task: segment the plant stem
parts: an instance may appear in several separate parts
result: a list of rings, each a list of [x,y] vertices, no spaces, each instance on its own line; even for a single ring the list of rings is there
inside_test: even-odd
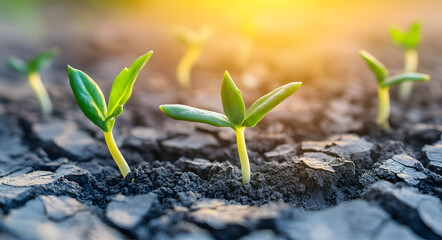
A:
[[[112,130],[109,130],[109,132],[104,132],[105,140],[109,150],[112,156],[118,167],[124,178],[126,177],[129,172],[131,172],[131,171],[127,163],[118,148],[115,142],[112,132]]]
[[[405,63],[405,67],[404,71],[407,72],[416,72],[418,64],[418,55],[416,50],[414,49],[407,49],[405,53],[405,60],[404,58]],[[399,93],[399,97],[401,101],[405,101],[409,99],[412,91],[413,86],[413,82],[411,81],[406,81],[408,82],[403,82],[400,86]]]
[[[248,156],[247,151],[244,134],[245,127],[241,127],[236,130],[235,131],[237,139],[237,143],[238,151],[240,159],[242,174],[242,184],[249,183],[250,181],[250,169],[249,160]]]
[[[378,91],[379,108],[378,111],[377,119],[376,121],[379,126],[384,129],[389,127],[388,121],[390,113],[390,104],[389,91],[389,87],[380,87],[379,86]]]
[[[48,115],[52,114],[52,104],[49,96],[44,86],[41,81],[40,75],[35,72],[33,72],[28,74],[28,80],[40,103],[42,110],[43,114]]]
[[[200,48],[202,48],[198,45],[190,45],[186,53],[180,61],[177,68],[177,78],[178,82],[181,87],[186,88],[190,85],[190,72],[193,66],[198,58],[200,54]]]

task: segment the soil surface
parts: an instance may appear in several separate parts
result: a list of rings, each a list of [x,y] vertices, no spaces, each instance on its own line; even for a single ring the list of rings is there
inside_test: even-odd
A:
[[[206,72],[196,69],[194,88],[185,92],[174,87],[174,79],[161,75],[159,66],[152,67],[135,83],[136,89],[114,127],[115,139],[132,170],[126,179],[122,178],[104,143],[104,137],[97,127],[90,123],[77,106],[68,84],[64,59],[42,74],[54,103],[55,116],[41,117],[38,103],[25,80],[4,67],[0,68],[0,224],[0,239],[76,239],[350,239],[442,239],[442,104],[440,70],[424,62],[423,71],[434,77],[430,82],[415,85],[412,102],[404,103],[396,101],[396,88],[392,89],[391,129],[382,130],[373,123],[377,103],[373,76],[364,69],[359,80],[334,80],[333,90],[316,82],[307,80],[295,95],[284,102],[267,116],[254,128],[245,130],[252,173],[251,183],[241,186],[241,173],[233,130],[172,120],[163,115],[157,107],[162,103],[181,103],[218,111],[222,111],[219,90],[223,72]],[[247,107],[258,97],[284,82],[280,82],[247,91],[241,83]],[[112,82],[98,81],[107,97]],[[100,59],[93,62],[84,71],[101,68]],[[121,65],[114,64],[118,70],[131,61],[121,61]]]

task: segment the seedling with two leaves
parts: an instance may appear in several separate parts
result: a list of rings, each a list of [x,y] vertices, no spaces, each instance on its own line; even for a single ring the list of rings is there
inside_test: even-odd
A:
[[[104,96],[98,85],[87,75],[81,71],[68,66],[68,73],[71,87],[73,91],[76,100],[80,108],[89,120],[102,129],[108,148],[120,171],[124,178],[131,171],[127,163],[116,145],[112,132],[113,127],[115,123],[115,118],[119,116],[123,110],[123,106],[128,100],[131,95],[134,83],[140,71],[148,61],[153,52],[152,50],[146,54],[138,58],[128,69],[124,68],[118,75],[114,81],[111,89],[108,106],[106,105]]]
[[[246,114],[245,107],[241,92],[236,86],[226,70],[221,87],[221,98],[225,115],[215,112],[196,108],[178,104],[168,105],[161,105],[160,108],[165,114],[174,119],[187,121],[204,123],[219,127],[229,127],[233,129],[236,134],[238,151],[242,170],[242,184],[250,183],[250,168],[244,134],[245,127],[254,127],[267,113],[284,100],[297,91],[297,89],[301,86],[302,82],[293,82],[282,86],[274,90],[260,98],[252,104]]]
[[[389,126],[388,121],[390,113],[390,105],[389,88],[393,85],[408,82],[417,82],[428,81],[430,78],[430,76],[426,74],[410,72],[389,76],[388,70],[386,68],[382,63],[373,56],[367,52],[361,49],[360,54],[365,60],[371,70],[374,74],[377,80],[378,86],[378,98],[379,102],[378,111],[376,122],[381,128],[388,128]]]
[[[52,48],[37,55],[29,61],[25,61],[21,59],[14,57],[10,57],[8,61],[9,66],[17,72],[26,76],[30,85],[35,93],[40,103],[42,110],[43,114],[48,115],[52,114],[53,109],[51,100],[46,89],[43,84],[39,73],[42,69],[48,66],[53,58],[59,54],[60,50],[57,48]]]
[[[208,39],[211,34],[210,28],[206,27],[203,28],[198,31],[194,31],[187,28],[182,27],[180,28],[176,28],[174,32],[176,38],[187,46],[187,50],[185,54],[178,63],[176,76],[180,87],[185,88],[189,87],[190,83],[190,73],[195,63],[198,59],[200,55],[202,47],[206,43]]]
[[[406,32],[404,32],[395,27],[390,28],[390,34],[391,38],[394,43],[405,51],[404,62],[405,63],[404,72],[416,72],[418,65],[418,58],[417,47],[420,41],[420,22],[414,22]],[[409,99],[412,91],[413,85],[413,81],[407,81],[400,85],[399,93],[399,97],[403,102]]]

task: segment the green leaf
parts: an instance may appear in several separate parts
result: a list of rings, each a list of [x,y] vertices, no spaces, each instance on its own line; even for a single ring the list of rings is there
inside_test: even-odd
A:
[[[197,37],[197,33],[193,31],[190,29],[182,27],[176,27],[173,32],[176,38],[183,43],[187,45],[189,45],[196,41]]]
[[[385,79],[388,75],[388,71],[384,65],[382,63],[369,53],[361,49],[360,54],[366,61],[368,65],[376,77],[378,84],[381,85],[385,80]]]
[[[209,38],[212,33],[212,29],[206,26],[197,31],[195,31],[191,29],[184,27],[176,27],[173,32],[173,33],[178,40],[185,44],[189,46],[202,46]]]
[[[110,118],[106,119],[104,125],[105,123],[105,125],[108,130],[112,130],[115,123],[115,118],[111,117],[113,118]]]
[[[71,87],[78,105],[83,112],[88,118],[90,120],[104,131],[107,132],[111,130],[106,122],[107,110],[105,100],[102,92],[98,85],[87,75],[81,71],[68,66],[68,74],[70,82]]]
[[[178,104],[171,105],[167,104],[165,105],[161,105],[160,108],[165,114],[174,119],[187,121],[204,123],[212,125],[218,127],[230,127],[234,128],[233,124],[229,122],[228,118],[225,115],[211,111],[205,110]]]
[[[236,86],[232,79],[226,70],[223,80],[221,88],[221,96],[223,107],[224,112],[230,121],[232,123],[237,126],[240,126],[244,118],[245,110],[244,102],[240,90]]]
[[[122,113],[123,109],[123,106],[122,105],[118,105],[116,109],[112,114],[107,117],[108,119],[113,118],[118,116]]]
[[[418,82],[427,81],[430,79],[430,76],[426,74],[416,73],[403,73],[401,74],[395,75],[387,78],[384,83],[383,86],[385,87],[389,87],[403,82],[414,81]]]
[[[297,89],[301,86],[302,82],[294,82],[287,84],[276,89],[265,95],[253,103],[249,110],[247,112],[244,120],[241,126],[251,127],[255,126],[269,111],[279,104],[284,100],[297,91]]]
[[[390,31],[390,36],[393,42],[400,47],[404,47],[403,44],[404,35],[405,35],[399,28],[395,27],[391,27],[389,33]]]
[[[415,49],[418,45],[420,41],[420,23],[418,22],[414,22],[410,27],[408,31],[409,32],[403,32],[397,28],[393,26],[390,30],[390,35],[394,43],[400,47],[407,49]]]
[[[38,72],[42,69],[49,65],[52,59],[59,54],[60,50],[57,48],[52,48],[48,50],[39,54],[32,59],[32,60],[28,62],[29,72]]]
[[[8,60],[8,65],[13,69],[19,73],[26,75],[28,74],[28,66],[26,62],[18,58],[14,57],[10,57]]]
[[[114,81],[112,87],[109,99],[109,103],[108,105],[109,109],[108,113],[116,117],[114,113],[118,106],[123,106],[128,100],[131,95],[134,83],[140,71],[148,61],[153,52],[152,50],[146,54],[136,59],[134,63],[128,68],[130,69],[125,68],[120,72]]]

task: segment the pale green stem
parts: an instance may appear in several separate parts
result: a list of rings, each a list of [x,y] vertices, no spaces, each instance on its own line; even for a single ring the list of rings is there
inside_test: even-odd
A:
[[[250,182],[250,169],[249,160],[248,156],[247,151],[244,134],[245,127],[242,127],[235,130],[236,135],[237,139],[237,144],[240,161],[241,165],[242,175],[242,181],[243,185]]]
[[[40,103],[42,110],[43,114],[48,115],[52,114],[52,104],[49,96],[44,86],[41,81],[40,75],[38,73],[34,72],[28,74],[28,79],[29,83],[36,95]]]
[[[192,68],[199,56],[201,47],[198,45],[190,45],[186,53],[180,61],[177,68],[177,78],[178,82],[181,87],[186,88],[190,85],[190,72]]]
[[[131,171],[127,163],[118,148],[115,142],[112,132],[112,130],[107,131],[109,132],[104,132],[105,140],[109,150],[112,156],[118,167],[124,178],[126,177],[129,172],[131,172]]]
[[[388,121],[390,113],[390,102],[389,91],[389,87],[380,87],[379,86],[378,91],[379,108],[378,111],[377,119],[376,121],[379,126],[385,129],[389,127]]]
[[[414,49],[407,49],[405,53],[405,60],[404,58],[405,63],[405,67],[404,71],[407,72],[415,72],[417,71],[418,61],[418,55],[416,50]],[[409,99],[412,91],[413,86],[413,82],[411,81],[406,81],[408,82],[403,82],[400,86],[399,93],[399,97],[401,101],[405,101]]]

